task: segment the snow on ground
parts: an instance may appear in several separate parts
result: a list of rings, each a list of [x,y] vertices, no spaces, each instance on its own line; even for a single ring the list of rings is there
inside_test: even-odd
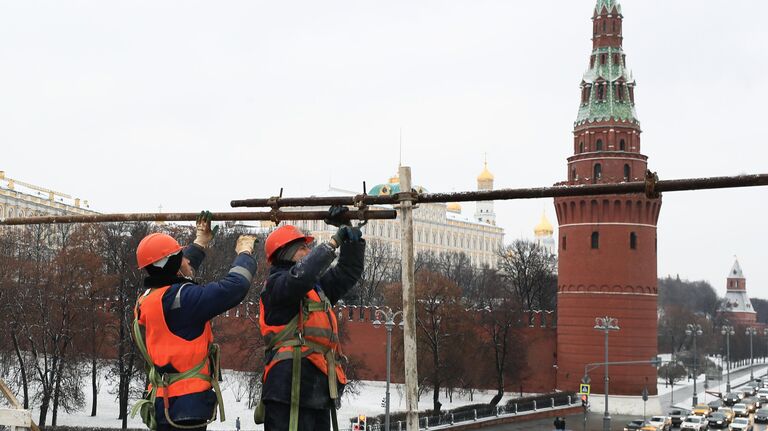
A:
[[[57,425],[105,428],[120,428],[121,422],[118,418],[118,406],[115,396],[110,394],[116,384],[103,378],[98,396],[97,416],[93,417],[89,416],[91,409],[91,396],[90,379],[83,382],[86,404],[81,411],[68,414],[59,410]],[[361,414],[372,416],[385,413],[381,404],[386,392],[386,382],[364,381],[359,384],[359,395],[344,395],[341,408],[337,413],[341,429],[349,428],[349,419]],[[243,392],[242,388],[238,390],[232,374],[225,370],[222,388],[226,418],[225,422],[216,421],[208,426],[208,430],[234,430],[236,417],[240,417],[242,430],[263,430],[263,426],[257,426],[253,421],[253,410],[247,408],[246,396],[242,396],[241,401],[236,401],[236,392]],[[471,402],[468,395],[461,395],[454,393],[453,402],[449,402],[443,390],[440,399],[443,409],[450,409],[469,404],[486,403],[493,397],[496,391],[476,391]],[[390,389],[391,412],[405,411],[405,398],[403,385],[392,384]],[[421,410],[430,409],[432,405],[432,392],[426,392],[420,397],[419,406]],[[146,428],[137,414],[136,418],[128,419],[128,428]],[[39,409],[32,409],[33,420],[37,421],[39,417]],[[507,393],[505,399],[519,395],[519,393]],[[49,410],[47,421],[50,425],[51,415]],[[136,400],[130,400],[132,405]]]

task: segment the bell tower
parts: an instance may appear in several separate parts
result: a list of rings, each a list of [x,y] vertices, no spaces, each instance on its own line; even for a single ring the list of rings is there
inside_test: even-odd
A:
[[[609,334],[609,362],[649,360],[657,354],[657,281],[656,226],[661,205],[661,199],[648,199],[644,194],[555,198],[554,202],[559,224],[557,382],[559,389],[574,390],[582,379],[586,364],[604,362],[604,332],[594,329],[597,317],[617,317],[620,329]],[[573,132],[573,155],[567,159],[567,180],[559,185],[607,184],[643,180],[647,168],[647,157],[641,153],[640,126],[635,110],[635,80],[626,65],[626,56],[622,47],[622,10],[617,0],[598,0],[592,18],[592,49],[587,69],[580,82],[580,104]],[[609,393],[613,395],[639,395],[646,386],[649,394],[656,394],[656,369],[650,365],[611,366]],[[593,393],[604,393],[603,368],[599,367],[590,373]]]

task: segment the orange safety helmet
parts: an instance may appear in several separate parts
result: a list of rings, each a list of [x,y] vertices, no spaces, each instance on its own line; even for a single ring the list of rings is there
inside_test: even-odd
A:
[[[311,243],[314,239],[314,237],[304,235],[296,226],[290,225],[283,225],[272,232],[267,238],[265,242],[265,251],[268,262],[272,263],[272,258],[279,249],[292,241],[303,238],[307,244]]]
[[[137,248],[137,258],[138,268],[141,269],[164,258],[175,254],[181,250],[182,248],[176,240],[168,234],[162,233],[152,233],[141,240]]]

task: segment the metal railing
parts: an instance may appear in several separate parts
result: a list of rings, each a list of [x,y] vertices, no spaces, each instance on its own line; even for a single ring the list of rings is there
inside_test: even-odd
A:
[[[510,417],[523,414],[527,414],[538,411],[572,407],[580,402],[577,396],[569,394],[560,396],[556,395],[546,399],[530,400],[510,403],[503,405],[478,407],[470,410],[459,408],[447,411],[439,415],[419,415],[419,430],[425,430],[436,428],[446,429],[455,426],[499,417]],[[404,420],[392,420],[389,431],[404,431],[406,426]],[[365,430],[358,431],[386,431],[383,423],[372,423],[367,425]],[[345,431],[354,431],[353,425],[350,425]]]

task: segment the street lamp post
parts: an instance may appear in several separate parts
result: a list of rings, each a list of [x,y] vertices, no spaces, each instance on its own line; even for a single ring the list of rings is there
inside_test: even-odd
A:
[[[731,335],[735,335],[734,327],[727,325],[723,325],[721,329],[721,334],[726,336],[726,359],[727,371],[726,392],[731,392],[730,379],[730,347],[729,343]]]
[[[687,336],[692,336],[693,348],[693,390],[692,405],[695,406],[698,404],[697,391],[697,386],[696,382],[697,378],[697,366],[696,368],[697,357],[696,338],[703,333],[699,324],[687,324],[685,332]]]
[[[763,333],[767,338],[765,339],[768,341],[768,328],[764,328]],[[768,358],[768,342],[766,347],[767,347],[766,354],[764,357],[764,364]]]
[[[376,309],[375,314],[376,319],[373,323],[373,327],[379,328],[382,324],[381,318],[385,319],[383,323],[387,332],[386,349],[386,382],[385,405],[385,431],[390,431],[390,387],[391,365],[391,341],[392,331],[396,324],[394,319],[400,315],[399,327],[404,327],[402,311],[393,312],[390,307],[385,307],[382,309]]]
[[[752,381],[754,380],[753,367],[753,336],[757,334],[757,329],[753,327],[747,327],[746,330],[746,335],[748,335],[750,340],[750,380]]]
[[[603,431],[610,431],[610,425],[611,419],[608,408],[609,379],[608,366],[608,335],[610,331],[620,329],[618,325],[618,319],[606,316],[607,317],[601,317],[595,318],[595,324],[594,329],[603,331],[605,335],[605,359],[604,368],[605,374],[604,381],[605,401],[605,405],[603,423]]]

